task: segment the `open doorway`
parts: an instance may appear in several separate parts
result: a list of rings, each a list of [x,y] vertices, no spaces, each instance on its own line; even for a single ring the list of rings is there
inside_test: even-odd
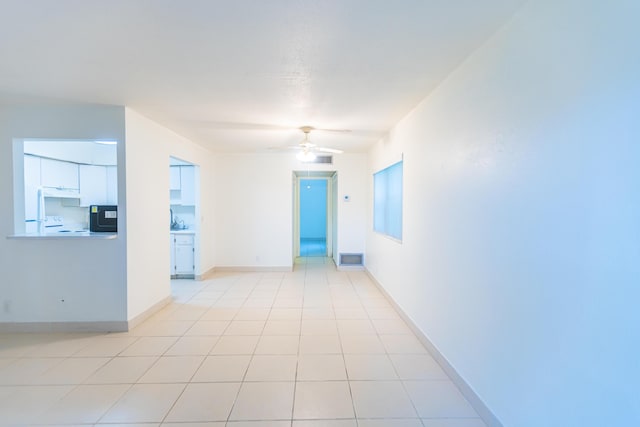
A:
[[[170,186],[169,190],[170,198],[169,214],[170,250],[170,276],[174,279],[193,279],[197,277],[199,266],[199,224],[198,220],[199,216],[198,183],[198,166],[170,156]]]
[[[328,183],[326,179],[302,179],[300,182],[300,256],[306,257],[315,256],[321,256],[323,257],[327,255],[327,191]]]
[[[305,171],[303,172],[294,172],[293,192],[294,204],[294,236],[293,249],[294,257],[332,257],[335,252],[335,242],[337,226],[336,219],[337,214],[335,197],[336,193],[337,179],[335,171],[317,171],[311,172]]]

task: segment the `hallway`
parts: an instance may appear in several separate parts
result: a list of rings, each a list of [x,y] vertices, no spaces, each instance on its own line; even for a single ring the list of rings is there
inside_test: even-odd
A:
[[[329,427],[481,427],[483,423],[364,272],[338,272],[330,258],[299,258],[292,273],[220,273],[204,281],[173,280],[174,302],[128,333],[96,334],[0,334],[0,425],[138,425],[142,426]]]
[[[300,257],[326,257],[327,251],[326,243],[326,239],[300,238]]]

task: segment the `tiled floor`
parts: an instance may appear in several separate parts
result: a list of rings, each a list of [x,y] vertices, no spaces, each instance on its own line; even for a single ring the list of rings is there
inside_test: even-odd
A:
[[[174,281],[174,302],[129,333],[99,334],[22,334],[0,335],[0,425],[130,426],[235,427],[479,427],[484,425],[467,402],[363,272],[338,272],[326,258],[300,258],[293,273],[224,273],[205,281]]]

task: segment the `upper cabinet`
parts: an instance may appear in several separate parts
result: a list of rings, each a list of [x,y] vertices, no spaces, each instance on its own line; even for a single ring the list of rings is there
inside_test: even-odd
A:
[[[108,203],[107,168],[103,166],[87,165],[79,165],[79,177],[81,198],[80,199],[80,206],[101,205],[109,204]]]
[[[170,196],[171,204],[189,206],[194,206],[196,201],[195,188],[195,166],[170,166]]]
[[[35,215],[38,200],[37,195],[38,187],[52,188],[64,190],[73,190],[80,200],[79,206],[102,205],[117,205],[117,166],[89,165],[51,159],[25,154],[24,159],[25,185],[25,212],[28,220]],[[48,194],[48,197],[65,197],[65,194],[61,196],[57,194]]]
[[[40,186],[41,181],[40,166],[41,161],[40,157],[32,156],[24,156],[24,173],[25,195],[25,219],[30,221],[37,219],[38,195],[38,189]]]
[[[170,190],[175,191],[180,191],[181,189],[181,167],[179,166],[170,166]]]
[[[40,163],[41,167],[41,184],[43,187],[47,187],[63,189],[79,189],[79,171],[78,164],[62,161],[42,158]]]
[[[183,205],[194,206],[196,197],[195,196],[195,188],[194,184],[195,180],[195,166],[180,166],[181,186],[181,204]]]
[[[107,199],[106,204],[111,205],[118,205],[117,170],[117,166],[106,166],[107,186]]]
[[[28,156],[24,156],[24,172],[25,186],[35,187],[37,191],[37,189],[41,184],[41,173],[40,168],[41,162],[41,158],[36,156]]]

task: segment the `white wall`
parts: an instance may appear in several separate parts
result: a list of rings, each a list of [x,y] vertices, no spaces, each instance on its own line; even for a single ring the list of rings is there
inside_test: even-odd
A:
[[[396,161],[404,152],[404,242],[399,244],[369,231],[367,238],[367,267],[506,426],[640,426],[640,402],[638,395],[640,336],[640,190],[640,94],[639,3],[630,1],[597,2],[565,1],[530,2],[515,19],[471,57],[370,152],[370,173]]]
[[[3,201],[0,205],[0,269],[3,273],[0,282],[0,323],[41,322],[70,322],[125,321],[126,272],[125,267],[126,241],[122,235],[113,240],[17,240],[4,238],[14,233],[14,225],[24,221],[23,206],[18,206],[18,214],[14,216],[14,191],[24,191],[22,176],[14,182],[13,151],[13,139],[28,138],[73,139],[103,139],[124,140],[124,108],[112,106],[45,106],[17,105],[13,106],[0,106],[0,196]]]
[[[22,225],[22,207],[19,203],[14,216],[13,191],[23,191],[22,172],[17,173],[18,179],[14,182],[12,158],[23,158],[13,152],[13,139],[107,139],[119,141],[118,157],[119,235],[115,240],[74,239],[66,240],[0,239],[0,266],[5,276],[0,282],[0,323],[69,322],[123,322],[130,320],[170,295],[168,269],[158,265],[169,265],[169,156],[173,155],[198,164],[205,177],[205,182],[198,190],[203,192],[198,229],[200,233],[197,243],[200,249],[199,274],[213,268],[213,200],[210,183],[212,156],[209,152],[129,109],[113,106],[0,106],[0,194],[6,202],[0,206],[0,232],[7,236],[14,234],[14,226]]]
[[[367,227],[367,180],[372,178],[367,175],[367,168],[366,155],[354,154],[341,154],[334,157],[338,180],[337,185],[338,189],[337,193],[338,213],[337,253],[364,253]],[[349,201],[344,201],[344,196],[349,196]]]
[[[170,243],[169,238],[169,157],[174,156],[198,165],[201,172],[207,180],[200,186],[201,196],[200,222],[195,225],[199,235],[196,244],[199,245],[200,261],[196,274],[202,274],[213,267],[213,256],[212,243],[214,239],[211,217],[213,210],[212,195],[210,183],[212,153],[126,107],[126,156],[127,190],[126,202],[128,251],[127,262],[128,319],[133,319],[155,304],[170,296],[170,278],[167,272],[170,263],[169,254]]]
[[[334,156],[334,165],[305,165],[296,160],[294,153],[270,154],[220,154],[216,156],[214,181],[216,202],[216,267],[247,267],[292,268],[293,210],[293,192],[292,171],[316,171],[337,170],[339,193],[352,195],[352,201],[348,203],[338,202],[338,251],[343,252],[364,252],[366,200],[366,156],[362,154],[343,154]]]

